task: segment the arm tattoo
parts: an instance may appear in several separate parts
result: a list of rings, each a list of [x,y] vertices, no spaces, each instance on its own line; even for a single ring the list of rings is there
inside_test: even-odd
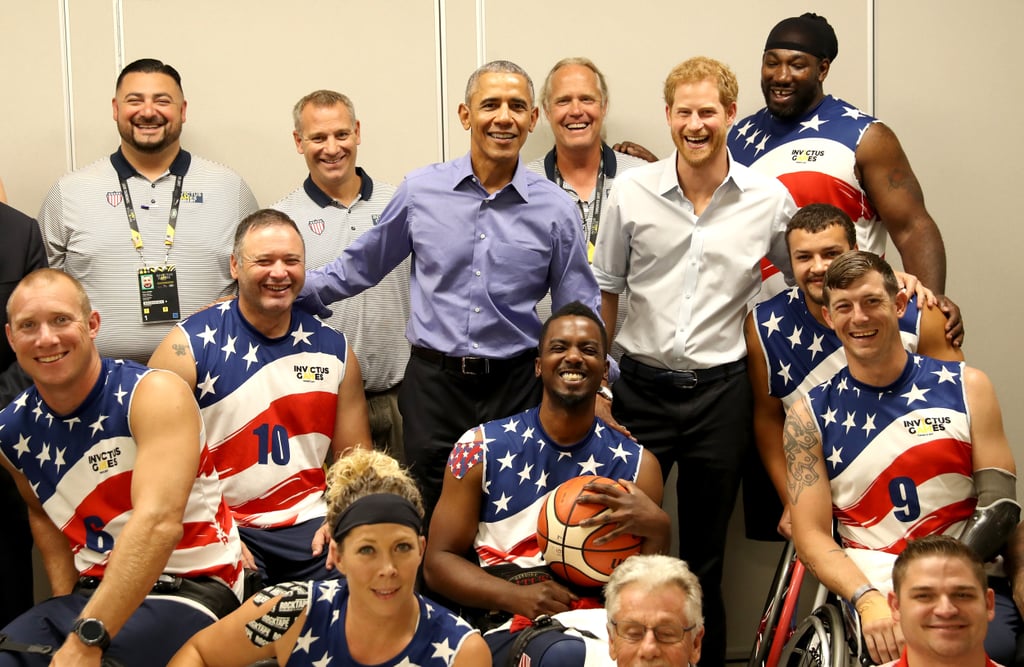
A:
[[[814,467],[819,458],[814,452],[817,444],[817,433],[813,420],[809,417],[798,420],[796,412],[791,412],[785,423],[784,436],[784,449],[786,456],[788,470],[787,485],[791,503],[795,504],[802,490],[818,481],[818,474]]]
[[[171,345],[177,356],[185,356],[187,353],[187,346],[183,344],[175,343]]]
[[[887,175],[887,182],[889,191],[902,190],[906,190],[916,201],[923,201],[923,194],[918,181],[912,171],[905,170],[901,168],[893,168]]]
[[[263,647],[281,638],[296,621],[301,613],[306,609],[309,601],[309,582],[290,582],[265,588],[254,596],[254,603],[260,606],[275,597],[280,596],[277,602],[262,616],[246,624],[245,631],[251,643],[258,647]]]

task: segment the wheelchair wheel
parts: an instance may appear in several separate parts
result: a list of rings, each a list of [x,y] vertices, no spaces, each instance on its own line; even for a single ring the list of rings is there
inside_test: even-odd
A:
[[[789,541],[782,553],[763,609],[763,613],[748,662],[748,667],[776,667],[781,646],[789,636],[792,616],[799,597],[803,571],[796,557],[794,545]]]
[[[786,667],[848,667],[851,654],[847,643],[844,621],[840,610],[833,604],[825,604],[815,610],[801,622],[783,650],[779,665]]]

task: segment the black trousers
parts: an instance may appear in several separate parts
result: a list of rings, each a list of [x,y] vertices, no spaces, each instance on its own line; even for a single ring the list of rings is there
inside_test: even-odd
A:
[[[613,416],[630,430],[640,443],[657,457],[666,478],[674,464],[678,464],[677,492],[680,554],[700,580],[704,597],[705,636],[703,640],[700,665],[717,667],[725,663],[726,633],[725,612],[721,589],[725,545],[729,520],[736,501],[744,459],[752,446],[752,394],[745,368],[731,372],[728,376],[687,388],[675,386],[666,379],[662,381],[641,377],[627,371],[624,363],[622,375],[614,386]]]
[[[32,550],[33,542],[29,525],[26,506],[19,493],[12,478],[6,469],[0,468],[0,513],[4,518],[4,544],[0,552],[0,629],[17,617],[34,605]]]
[[[533,355],[526,355],[514,363],[503,365],[500,371],[483,374],[466,374],[446,369],[428,360],[413,356],[409,360],[398,397],[399,409],[402,415],[406,461],[421,490],[426,511],[426,527],[439,498],[446,464],[454,444],[466,431],[482,423],[514,414],[539,404],[541,396],[541,383],[534,373],[535,361]]]

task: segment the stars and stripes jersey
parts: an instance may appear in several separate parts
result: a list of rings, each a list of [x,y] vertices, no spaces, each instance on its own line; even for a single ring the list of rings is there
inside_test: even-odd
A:
[[[285,667],[361,667],[361,663],[354,660],[349,651],[345,634],[349,589],[347,580],[343,579],[305,583],[308,589],[306,617],[301,631]],[[448,667],[453,663],[467,637],[478,632],[460,617],[435,602],[416,594],[420,612],[419,622],[411,641],[399,654],[375,667]],[[292,592],[291,596],[306,592],[300,589]]]
[[[811,390],[806,396],[823,444],[822,454],[830,482],[833,510],[844,546],[899,554],[909,540],[933,534],[958,534],[976,506],[969,415],[963,383],[963,362],[945,362],[910,353],[902,375],[890,386],[876,387],[860,383],[844,368],[827,382]]]
[[[855,174],[855,152],[866,129],[878,120],[847,102],[827,95],[820,104],[796,120],[785,120],[777,118],[764,108],[736,123],[728,138],[728,146],[732,156],[740,163],[766,175],[776,177],[786,186],[799,208],[815,202],[832,204],[846,212],[855,223],[859,248],[884,256],[886,248],[886,231]],[[768,283],[762,292],[762,296],[771,296],[786,288],[781,277],[768,280],[779,271],[766,259],[762,264],[762,276]]]
[[[195,394],[205,422],[211,454],[222,481],[224,496],[240,526],[267,529],[292,525],[326,515],[324,462],[334,433],[339,388],[345,375],[347,347],[345,336],[310,315],[294,309],[289,332],[277,339],[267,338],[250,325],[239,312],[237,299],[199,312],[178,325],[187,336],[196,367],[197,379]]]
[[[794,287],[754,306],[753,316],[762,350],[768,378],[769,394],[781,400],[787,409],[801,396],[831,377],[846,365],[846,355],[841,343],[833,330],[819,323],[808,310],[800,287]],[[899,323],[900,335],[905,349],[916,353],[920,336],[920,314],[915,299],[911,299]]]
[[[908,667],[909,665],[907,651],[905,647],[904,648],[901,657],[897,660],[880,665],[880,667]],[[994,661],[986,655],[985,662],[985,667],[1002,667],[1001,664]]]
[[[73,413],[61,416],[51,411],[34,386],[22,393],[0,413],[0,453],[28,479],[45,512],[66,537],[73,551],[75,566],[82,575],[102,577],[111,551],[133,513],[131,488],[138,447],[131,432],[129,420],[134,392],[141,378],[154,371],[137,363],[103,358],[101,375],[86,399]],[[242,565],[239,537],[226,504],[222,500],[218,476],[205,443],[203,431],[195,434],[195,446],[201,449],[199,468],[184,510],[183,522],[184,534],[162,571],[188,578],[211,576],[240,591]]]
[[[466,432],[453,447],[448,464],[454,476],[461,479],[475,465],[483,464],[481,518],[473,545],[482,567],[511,564],[526,568],[544,565],[536,537],[538,516],[548,493],[563,482],[581,475],[597,475],[615,479],[637,480],[643,448],[596,417],[591,431],[583,440],[569,447],[558,446],[545,432],[539,421],[539,408],[533,408],[508,418],[489,422]]]

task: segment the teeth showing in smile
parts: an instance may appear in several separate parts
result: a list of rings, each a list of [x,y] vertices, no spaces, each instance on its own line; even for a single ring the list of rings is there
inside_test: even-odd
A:
[[[582,372],[576,371],[561,371],[560,376],[564,379],[570,381],[579,381],[583,380],[585,376]]]
[[[509,140],[514,139],[515,135],[511,133],[491,133],[490,136],[495,139],[502,140]]]
[[[687,144],[697,147],[702,146],[708,142],[710,138],[708,135],[703,137],[685,137]]]
[[[568,130],[575,130],[584,129],[589,127],[589,123],[572,123],[565,126]]]
[[[56,361],[62,358],[65,354],[62,353],[54,355],[40,357],[36,358],[43,363],[48,363]]]
[[[868,332],[862,332],[850,333],[851,337],[856,338],[867,338],[871,337],[877,333],[877,330],[873,330]]]
[[[265,285],[265,288],[272,291],[281,292],[287,291],[289,289],[289,285]]]

